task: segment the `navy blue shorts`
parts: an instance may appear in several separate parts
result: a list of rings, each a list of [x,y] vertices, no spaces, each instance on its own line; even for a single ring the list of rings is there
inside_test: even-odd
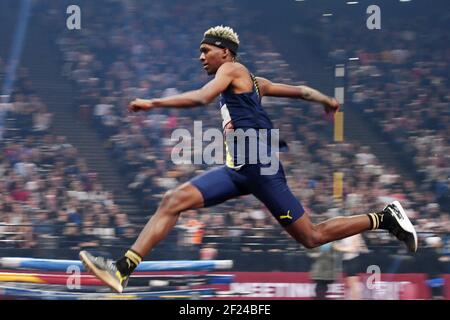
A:
[[[283,168],[281,164],[277,173],[273,175],[261,175],[261,164],[248,164],[237,170],[232,169],[226,166],[222,166],[208,171],[192,179],[190,183],[199,189],[203,196],[205,207],[213,206],[233,198],[244,195],[252,194],[265,205],[282,226],[287,226],[291,224],[303,215],[304,210],[300,202],[292,193],[287,184]]]

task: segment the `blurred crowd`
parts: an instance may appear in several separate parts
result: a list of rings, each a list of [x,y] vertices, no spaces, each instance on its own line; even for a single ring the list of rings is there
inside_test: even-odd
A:
[[[217,104],[189,110],[156,110],[149,113],[127,114],[126,105],[134,98],[162,97],[201,87],[209,79],[200,67],[198,46],[204,31],[214,25],[230,25],[239,33],[242,45],[239,58],[255,75],[290,84],[303,84],[266,35],[252,28],[252,21],[258,18],[258,10],[246,12],[244,20],[237,1],[226,0],[220,3],[200,2],[193,6],[183,1],[173,1],[170,6],[157,2],[125,2],[111,1],[99,11],[95,2],[83,2],[83,29],[77,32],[62,31],[57,42],[64,62],[63,74],[77,88],[79,95],[74,104],[108,142],[112,157],[120,169],[130,188],[148,215],[154,212],[164,192],[209,169],[206,165],[175,165],[170,158],[175,141],[171,140],[171,134],[176,127],[193,131],[193,120],[202,121],[203,129],[221,127]],[[382,209],[391,200],[402,200],[419,232],[421,244],[426,244],[426,237],[450,232],[449,214],[441,212],[435,190],[418,185],[417,181],[405,180],[392,168],[383,166],[367,146],[347,142],[337,144],[332,142],[332,123],[326,119],[320,106],[285,99],[263,98],[263,104],[289,146],[289,151],[281,155],[290,187],[315,221],[342,215],[360,214]],[[385,130],[399,141],[412,146],[418,168],[430,179],[442,178],[444,171],[448,173],[448,89],[444,74],[435,73],[434,69],[448,70],[448,60],[415,63],[420,52],[411,51],[405,57],[419,69],[412,73],[407,73],[409,66],[401,57],[403,53],[386,54],[397,62],[381,61],[357,46],[341,46],[348,37],[337,35],[329,57],[337,60],[352,53],[342,52],[342,47],[355,49],[362,63],[351,70],[349,89],[355,104],[378,116]],[[223,249],[234,249],[245,251],[299,251],[299,246],[285,234],[264,206],[250,196],[233,200],[212,208],[190,211],[182,215],[177,226],[179,236],[177,245],[187,248],[202,257],[214,258]],[[73,235],[87,227],[108,225],[111,229],[101,231],[101,239],[119,234],[117,223],[126,224],[126,217],[118,218],[120,211],[91,175],[71,146],[54,154],[54,168],[46,174],[59,182],[43,181],[54,189],[64,184],[67,198],[54,213],[47,213],[58,221],[59,214],[78,208],[79,216],[90,216],[94,211],[99,220],[88,218],[67,232]],[[395,239],[386,233],[364,233],[369,249],[390,248],[395,252],[403,250]],[[344,198],[333,197],[333,174],[336,170],[344,173]],[[409,126],[417,130],[433,130],[429,135],[412,138],[397,133]],[[57,4],[52,4],[44,22],[51,25],[60,18]],[[421,107],[425,103],[446,103],[447,107],[427,109]],[[94,190],[106,195],[106,199],[89,200]],[[404,77],[405,86],[385,79]],[[418,74],[424,74],[430,87],[424,87]],[[60,140],[43,135],[49,145]],[[10,168],[7,181],[13,181],[16,177]],[[5,166],[14,166],[4,159]],[[381,76],[373,77],[374,70]],[[397,35],[391,40],[397,44]]]
[[[411,158],[417,170],[417,178],[421,181],[423,190],[433,190],[434,200],[429,203],[433,206],[438,205],[447,215],[450,209],[450,100],[449,81],[450,67],[449,60],[450,56],[449,37],[447,33],[443,32],[450,21],[450,14],[446,12],[435,13],[431,10],[422,14],[413,20],[402,17],[398,20],[384,22],[382,32],[369,32],[362,28],[353,28],[349,19],[340,21],[340,28],[334,28],[332,21],[324,18],[317,31],[324,39],[324,43],[331,59],[336,63],[341,63],[350,58],[355,59],[347,63],[348,74],[348,90],[353,108],[364,111],[366,120],[375,123],[385,139],[393,144]],[[384,36],[388,31],[389,37]]]
[[[4,101],[0,104],[4,117],[0,142],[0,248],[7,249],[15,248],[35,250],[64,249],[69,248],[75,252],[83,248],[111,245],[120,238],[135,237],[135,230],[128,222],[128,218],[114,202],[112,194],[103,188],[95,172],[90,171],[86,163],[79,155],[77,149],[67,142],[64,136],[56,136],[51,133],[52,115],[34,90],[26,69],[22,68],[18,73],[9,102]]]
[[[324,39],[324,44],[333,63],[346,63],[348,72],[348,91],[351,102],[350,106],[362,112],[366,121],[372,122],[379,130],[384,139],[389,142],[411,159],[416,169],[416,177],[420,184],[410,189],[417,191],[408,193],[410,211],[417,219],[419,228],[425,231],[440,229],[437,225],[448,226],[442,221],[448,221],[450,212],[450,86],[449,78],[450,70],[450,58],[449,35],[444,31],[450,22],[450,15],[447,11],[437,13],[430,10],[411,20],[406,16],[396,20],[386,20],[383,24],[383,30],[378,32],[369,32],[362,28],[354,28],[349,19],[340,22],[340,28],[335,28],[331,20],[325,17],[317,31]],[[448,247],[448,236],[444,236],[444,241]],[[427,204],[421,209],[418,208],[419,203]],[[448,233],[448,227],[443,227],[442,231]],[[389,38],[384,34],[389,32]]]

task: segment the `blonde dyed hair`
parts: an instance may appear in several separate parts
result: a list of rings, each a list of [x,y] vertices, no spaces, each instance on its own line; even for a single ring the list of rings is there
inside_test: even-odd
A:
[[[219,25],[221,26],[216,26],[209,29],[204,33],[204,36],[214,36],[229,40],[239,45],[240,43],[238,34],[231,28],[231,27]]]

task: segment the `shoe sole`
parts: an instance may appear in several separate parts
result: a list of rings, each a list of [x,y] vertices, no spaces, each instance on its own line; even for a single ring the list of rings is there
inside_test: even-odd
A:
[[[395,201],[391,204],[397,208],[401,216],[401,218],[400,218],[394,213],[393,215],[396,220],[399,224],[402,229],[406,232],[413,236],[413,242],[411,245],[410,241],[407,241],[407,246],[410,252],[416,253],[418,245],[417,235],[414,227],[405,212],[399,201]]]
[[[85,251],[81,251],[79,254],[80,259],[88,270],[93,273],[96,277],[106,284],[109,287],[113,290],[118,293],[122,293],[123,291],[123,287],[119,284],[118,284],[116,279],[109,274],[108,272],[98,269],[90,260],[87,256]]]

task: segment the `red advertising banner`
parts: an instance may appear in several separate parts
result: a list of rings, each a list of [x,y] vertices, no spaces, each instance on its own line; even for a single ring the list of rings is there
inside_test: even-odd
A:
[[[284,300],[295,299],[314,299],[315,295],[315,284],[310,278],[308,272],[234,272],[235,278],[234,282],[229,285],[228,289],[236,294],[232,297],[227,297],[227,299],[258,299],[275,300],[280,299]],[[427,274],[359,274],[362,295],[362,299],[379,300],[400,300],[431,299],[431,292],[426,282],[427,278]],[[345,285],[342,278],[339,282],[331,284],[327,293],[327,299],[345,299]],[[449,290],[450,274],[446,278],[446,290],[448,300]]]
[[[444,299],[449,300],[450,300],[450,274],[445,274],[443,277],[444,281],[444,285],[443,292]]]
[[[302,272],[235,272],[236,277],[234,281],[230,286],[230,291],[246,294],[246,298],[253,299],[309,299],[314,297],[314,285],[311,281],[308,273]]]
[[[235,280],[229,286],[229,290],[236,293],[236,296],[227,299],[280,300],[301,299],[313,299],[315,296],[315,284],[310,278],[308,272],[234,272]],[[344,294],[344,283],[335,283],[331,285],[327,296],[331,299],[336,299],[343,298]]]
[[[360,275],[363,290],[362,295],[362,299],[383,300],[414,300],[418,299],[422,300],[431,298],[431,292],[426,282],[427,278],[426,274],[419,273],[401,274],[369,274],[365,273]]]

